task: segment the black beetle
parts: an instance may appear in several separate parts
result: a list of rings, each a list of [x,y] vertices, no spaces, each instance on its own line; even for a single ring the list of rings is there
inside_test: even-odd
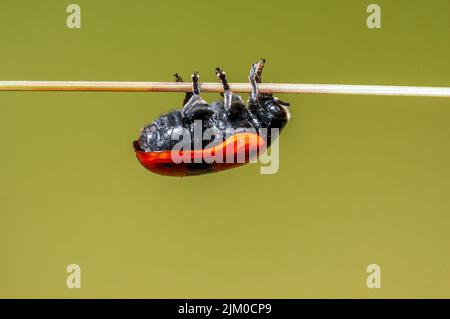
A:
[[[163,115],[150,124],[143,128],[138,139],[133,144],[137,157],[142,165],[151,171],[162,175],[179,176],[196,175],[219,171],[245,164],[251,160],[272,143],[272,132],[276,130],[281,131],[289,120],[290,114],[288,109],[289,103],[284,102],[270,94],[258,92],[258,83],[260,83],[265,60],[261,60],[251,66],[249,78],[252,88],[247,106],[240,96],[231,92],[225,72],[216,67],[216,74],[224,87],[223,99],[210,104],[200,97],[199,82],[199,76],[196,71],[192,76],[193,91],[186,94],[182,109],[176,110]],[[182,142],[182,153],[173,151],[180,148],[179,137],[187,132],[189,140]],[[244,150],[246,160],[236,163],[237,154]],[[213,161],[205,159],[206,153],[219,156]],[[177,83],[183,81],[179,75],[175,74]],[[174,153],[183,158],[175,159]],[[203,135],[208,131],[208,139]],[[224,161],[225,157],[232,161]],[[202,134],[196,135],[196,130]],[[243,141],[240,146],[235,146]]]

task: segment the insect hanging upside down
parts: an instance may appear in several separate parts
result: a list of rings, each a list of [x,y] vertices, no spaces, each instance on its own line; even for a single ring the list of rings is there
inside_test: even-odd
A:
[[[143,128],[138,139],[133,144],[139,162],[146,168],[154,173],[171,176],[188,176],[197,175],[220,171],[242,165],[253,160],[270,146],[271,142],[275,140],[290,118],[290,114],[288,109],[289,103],[284,102],[270,94],[258,92],[258,83],[260,83],[265,60],[263,59],[251,66],[249,78],[252,89],[247,105],[243,101],[240,96],[231,92],[225,72],[217,67],[216,74],[224,87],[223,99],[210,104],[201,98],[198,81],[199,77],[198,72],[192,75],[193,91],[186,94],[182,109],[177,110],[164,114],[153,122]],[[179,75],[175,74],[177,83],[183,81]]]

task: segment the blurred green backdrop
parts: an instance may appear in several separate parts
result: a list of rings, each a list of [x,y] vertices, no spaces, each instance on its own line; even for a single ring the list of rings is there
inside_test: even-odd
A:
[[[153,175],[138,164],[131,146],[141,127],[162,113],[180,105],[184,94],[160,93],[59,93],[1,92],[0,105],[0,297],[67,297],[205,298],[216,297],[295,298],[314,297],[450,297],[450,148],[450,99],[358,96],[292,95],[280,96],[292,103],[292,121],[281,136],[280,171],[274,175],[260,175],[257,164],[213,175],[181,179]],[[250,64],[262,56],[268,60],[264,80],[272,82],[450,86],[450,2],[446,0],[420,1],[376,1],[382,8],[382,29],[371,30],[366,27],[368,1],[148,1],[75,1],[82,9],[82,28],[74,31],[66,27],[68,1],[2,0],[0,11],[0,80],[82,80],[167,81],[176,71],[188,78],[193,69],[201,72],[201,81],[215,81],[214,66],[224,67],[231,81],[245,82]],[[382,266],[382,289],[366,288],[366,266],[373,262]],[[73,262],[82,268],[82,289],[67,289],[65,267]],[[219,97],[215,94],[205,94],[209,101]]]

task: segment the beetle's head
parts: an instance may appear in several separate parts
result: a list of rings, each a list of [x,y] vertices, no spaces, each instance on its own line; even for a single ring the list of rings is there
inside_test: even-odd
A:
[[[258,103],[250,103],[249,108],[250,110],[256,117],[259,120],[262,127],[277,127],[281,129],[288,122],[290,118],[289,103],[272,96],[272,94],[260,94],[258,98]]]

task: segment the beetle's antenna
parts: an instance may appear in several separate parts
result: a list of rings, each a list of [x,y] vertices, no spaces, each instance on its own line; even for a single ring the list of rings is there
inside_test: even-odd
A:
[[[75,81],[0,81],[0,91],[64,91],[131,92],[192,92],[192,84],[185,82],[119,82]],[[413,96],[450,97],[450,87],[399,86],[361,85],[321,84],[274,83],[262,83],[258,85],[259,92],[264,93],[310,94],[339,94],[362,95]],[[219,83],[202,83],[197,86],[204,92],[224,92],[223,85]],[[252,90],[250,83],[229,83],[230,89],[235,92],[250,93]]]

